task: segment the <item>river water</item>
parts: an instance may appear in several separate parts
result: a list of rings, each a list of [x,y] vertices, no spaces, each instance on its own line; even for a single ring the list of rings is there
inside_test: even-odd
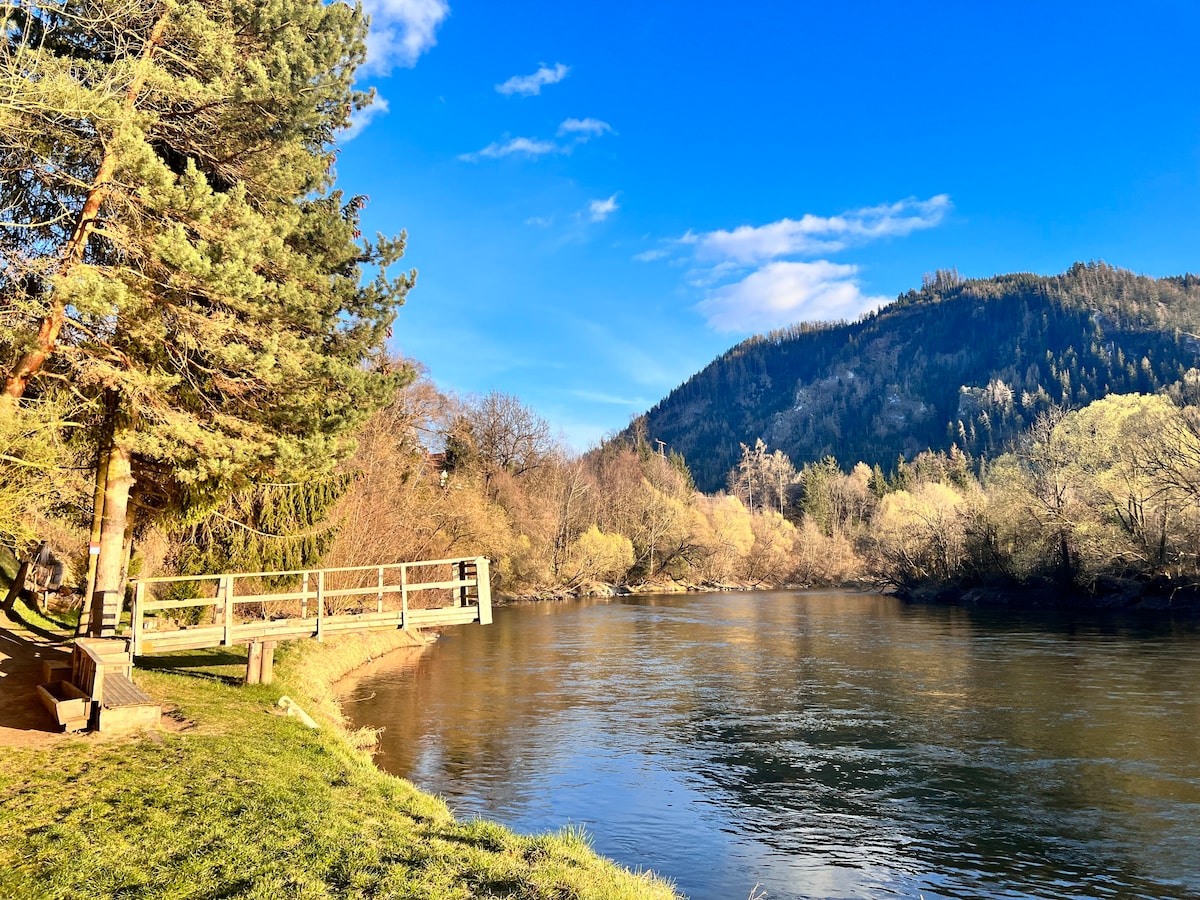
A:
[[[1073,614],[1035,615],[907,605],[878,595],[813,591],[658,596],[507,607],[496,610],[494,625],[450,628],[432,648],[377,659],[346,688],[345,710],[358,725],[385,726],[378,764],[445,798],[458,815],[496,819],[523,833],[546,832],[570,823],[586,827],[598,852],[631,867],[657,870],[693,900],[745,900],[757,886],[769,898],[1200,898],[1200,627],[1196,622]]]

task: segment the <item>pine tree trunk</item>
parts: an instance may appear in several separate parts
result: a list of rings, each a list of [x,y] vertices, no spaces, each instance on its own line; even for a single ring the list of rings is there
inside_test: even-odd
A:
[[[85,602],[89,604],[95,592],[97,563],[97,557],[103,522],[104,501],[111,444],[116,423],[117,399],[115,393],[107,390],[105,400],[105,416],[97,449],[96,468],[94,484],[92,522],[89,537],[88,569],[84,594]]]
[[[104,637],[113,636],[118,623],[124,598],[126,554],[126,535],[131,524],[130,495],[134,480],[132,473],[131,432],[119,429],[113,437],[108,454],[99,550],[96,567],[95,588],[92,598],[91,635]]]
[[[24,353],[10,372],[0,399],[0,414],[11,415],[25,391],[29,381],[38,372],[55,349],[66,318],[66,305],[58,296],[51,296],[49,313],[42,320],[34,347]],[[69,274],[83,260],[88,240],[96,228],[101,207],[112,191],[112,179],[118,163],[118,157],[111,140],[105,149],[99,166],[86,195],[84,204],[56,269],[58,276]],[[127,91],[124,106],[126,114],[133,110],[146,79],[151,57],[161,42],[167,19],[165,11],[159,18],[143,45],[133,78]]]

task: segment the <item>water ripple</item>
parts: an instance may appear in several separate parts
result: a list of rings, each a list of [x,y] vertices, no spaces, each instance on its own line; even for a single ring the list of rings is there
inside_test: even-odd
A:
[[[757,882],[771,898],[1200,898],[1200,634],[1194,624],[1063,616],[1015,617],[955,609],[905,607],[888,598],[838,592],[781,593],[650,598],[499,610],[494,626],[454,628],[424,655],[380,660],[360,676],[355,696],[377,695],[347,708],[358,724],[386,725],[380,764],[447,798],[459,814],[491,816],[527,833],[584,823],[600,851],[632,866],[652,868],[675,880],[693,900],[745,898]]]

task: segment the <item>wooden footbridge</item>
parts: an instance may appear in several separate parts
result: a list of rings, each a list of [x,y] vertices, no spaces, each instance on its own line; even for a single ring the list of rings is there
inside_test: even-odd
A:
[[[271,682],[274,650],[277,641],[383,629],[408,629],[492,621],[488,560],[482,556],[362,567],[146,578],[133,580],[132,636],[76,639],[70,662],[46,661],[38,695],[63,729],[119,730],[155,725],[159,720],[161,706],[130,681],[134,657],[173,651],[248,644],[246,683]]]
[[[488,560],[482,556],[370,566],[288,571],[157,577],[131,580],[134,593],[132,613],[132,653],[137,656],[181,650],[249,644],[247,683],[271,681],[272,652],[277,641],[383,629],[409,629],[472,623],[489,624],[492,618]]]

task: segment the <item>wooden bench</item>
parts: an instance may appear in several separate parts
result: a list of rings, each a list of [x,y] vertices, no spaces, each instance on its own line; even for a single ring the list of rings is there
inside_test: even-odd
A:
[[[158,725],[162,706],[134,685],[130,677],[132,673],[132,654],[129,640],[108,638],[81,638],[76,640],[71,661],[70,680],[52,681],[38,687],[39,694],[60,725],[69,731],[90,726],[101,732],[123,731]]]
[[[123,731],[158,725],[162,706],[135,686],[131,679],[133,664],[132,648],[129,640],[120,638],[82,638],[76,640],[73,658],[73,682],[82,690],[89,694],[94,704],[94,727],[101,732]]]

